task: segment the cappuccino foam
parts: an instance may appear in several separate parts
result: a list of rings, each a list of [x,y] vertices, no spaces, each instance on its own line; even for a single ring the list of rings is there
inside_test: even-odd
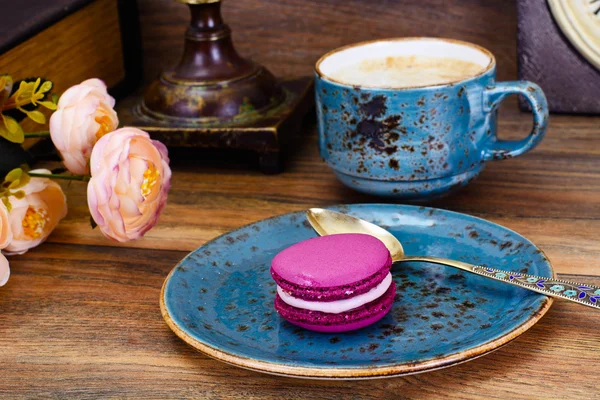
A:
[[[332,79],[351,85],[373,87],[386,87],[397,88],[418,87],[445,84],[460,81],[478,75],[487,68],[476,63],[453,58],[425,56],[388,56],[390,57],[363,60],[356,64],[344,67],[329,74]]]

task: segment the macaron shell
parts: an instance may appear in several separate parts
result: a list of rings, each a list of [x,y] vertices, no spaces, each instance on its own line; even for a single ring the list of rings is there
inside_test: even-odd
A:
[[[381,311],[379,313],[365,319],[358,321],[349,323],[345,325],[332,325],[328,326],[318,325],[314,325],[300,322],[288,321],[291,323],[302,328],[318,332],[327,333],[335,333],[346,332],[363,328],[368,326],[380,320],[387,315],[388,311]]]
[[[286,303],[277,295],[275,299],[275,308],[280,315],[289,322],[297,326],[314,331],[330,333],[337,332],[344,332],[359,329],[368,326],[382,318],[391,310],[396,292],[396,286],[393,281],[389,288],[382,296],[375,300],[358,308],[342,313],[334,314],[305,310],[293,307]]]
[[[328,288],[349,285],[362,281],[376,274],[391,260],[389,251],[380,240],[372,236],[364,234],[336,234],[311,239],[297,243],[282,251],[273,258],[271,269],[272,275],[288,282],[293,285],[307,287]]]

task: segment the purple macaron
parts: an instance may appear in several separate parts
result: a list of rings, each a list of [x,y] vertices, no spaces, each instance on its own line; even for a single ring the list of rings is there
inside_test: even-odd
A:
[[[275,308],[280,315],[291,323],[307,329],[323,332],[342,332],[363,328],[383,318],[391,309],[395,296],[396,286],[392,279],[390,271],[392,261],[389,251],[381,241],[373,236],[362,234],[336,234],[310,239],[293,245],[276,255],[271,264],[271,274],[277,285],[277,294],[275,300]]]

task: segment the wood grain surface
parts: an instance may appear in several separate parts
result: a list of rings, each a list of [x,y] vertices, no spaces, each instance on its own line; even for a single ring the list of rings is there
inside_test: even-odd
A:
[[[386,201],[354,192],[340,184],[318,156],[314,121],[308,120],[288,152],[286,172],[272,177],[261,174],[252,155],[214,151],[172,151],[173,183],[167,209],[158,225],[141,240],[123,245],[110,242],[89,227],[84,185],[76,182],[63,186],[69,198],[69,214],[46,243],[24,255],[10,257],[12,278],[0,291],[0,398],[13,399],[121,399],[125,398],[292,399],[502,399],[599,398],[600,384],[596,376],[600,353],[597,335],[600,325],[597,311],[557,300],[547,315],[532,329],[497,352],[467,363],[431,373],[376,381],[334,382],[281,378],[248,371],[214,361],[188,347],[171,332],[162,319],[157,301],[163,281],[175,264],[191,250],[220,234],[266,217],[307,208],[342,203],[377,202]],[[277,75],[310,75],[314,61],[325,51],[343,44],[380,37],[415,35],[447,36],[472,41],[493,50],[498,59],[500,80],[516,78],[516,21],[514,1],[494,0],[445,1],[423,0],[365,2],[357,0],[292,0],[272,1],[244,0],[224,2],[224,13],[241,53],[267,65]],[[600,284],[600,117],[551,116],[548,135],[537,150],[517,159],[490,163],[478,180],[457,194],[429,205],[487,218],[527,236],[546,252],[562,279]],[[178,58],[187,14],[185,7],[171,0],[139,0],[143,31],[147,80]],[[504,138],[524,137],[530,128],[531,115],[518,112],[514,98],[501,109],[499,130]]]
[[[196,153],[171,152],[174,173],[168,208],[160,222],[144,239],[119,247],[89,228],[83,184],[65,185],[70,207],[69,215],[46,243],[22,256],[11,257],[12,276],[8,284],[0,290],[0,398],[87,398],[330,399],[393,399],[482,398],[505,399],[594,398],[600,391],[595,369],[600,361],[600,345],[596,339],[600,324],[597,311],[558,300],[540,322],[518,339],[488,356],[457,366],[426,374],[375,381],[349,382],[306,381],[265,375],[232,367],[210,359],[188,347],[169,330],[161,317],[158,305],[159,290],[170,269],[190,250],[225,231],[281,213],[337,203],[378,202],[382,200],[355,193],[338,183],[318,156],[314,126],[308,122],[289,155],[286,173],[268,177],[257,171],[254,158],[211,151]],[[434,206],[468,213],[498,222],[529,237],[548,254],[561,278],[600,284],[600,118],[553,116],[547,137],[539,148],[518,159],[490,163],[480,179],[457,195],[435,202]],[[500,132],[507,137],[523,136],[529,128],[531,115],[518,113],[514,100],[500,115]]]

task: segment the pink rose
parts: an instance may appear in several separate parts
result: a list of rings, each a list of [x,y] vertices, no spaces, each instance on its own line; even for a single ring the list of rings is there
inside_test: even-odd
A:
[[[10,274],[10,270],[8,261],[0,252],[0,286],[4,286],[7,282],[9,278]]]
[[[0,202],[0,249],[6,248],[9,245],[13,238],[12,230],[11,229],[8,210],[4,204],[4,203]],[[0,271],[0,281],[2,275]]]
[[[139,129],[126,127],[117,130],[102,137],[93,149],[90,163],[91,171],[91,179],[88,184],[88,204],[92,217],[104,235],[114,240],[123,242],[139,238],[155,225],[166,204],[171,175],[167,149],[162,143],[150,139],[149,134]]]
[[[0,249],[6,248],[11,241],[13,237],[12,232],[10,225],[8,209],[6,207],[3,202],[0,201]],[[0,286],[5,285],[9,278],[10,274],[9,264],[7,259],[0,253]]]
[[[107,92],[106,86],[100,79],[90,79],[68,89],[60,98],[57,109],[51,116],[49,125],[52,141],[63,157],[66,168],[73,173],[79,175],[86,175],[89,171],[88,162],[93,148],[98,139],[106,134],[115,130],[119,123],[117,115],[113,108],[116,102]]]
[[[45,241],[61,219],[65,217],[67,212],[66,198],[60,186],[55,182],[47,178],[32,177],[28,183],[20,189],[24,194],[23,198],[18,198],[13,195],[8,198],[11,208],[8,217],[13,236],[12,240],[5,249],[8,254],[21,254]],[[42,169],[30,171],[33,173],[50,174],[49,170]]]

